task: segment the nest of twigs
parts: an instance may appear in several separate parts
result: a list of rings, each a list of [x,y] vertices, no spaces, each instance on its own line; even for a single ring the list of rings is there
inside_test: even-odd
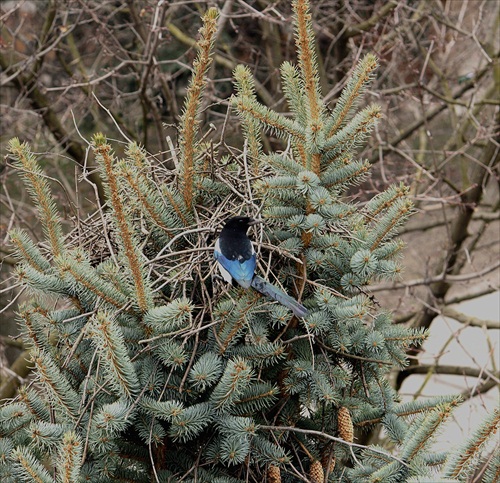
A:
[[[151,229],[139,210],[131,211],[135,234],[139,241],[149,275],[153,279],[156,295],[168,300],[181,295],[190,298],[196,289],[201,289],[201,300],[197,297],[198,301],[211,307],[213,299],[213,286],[219,286],[218,280],[222,280],[218,275],[213,257],[213,249],[218,233],[228,218],[239,215],[261,217],[262,201],[254,197],[252,187],[258,177],[251,174],[247,153],[230,148],[231,154],[224,156],[222,163],[214,154],[221,146],[210,145],[202,154],[203,165],[211,167],[203,175],[227,186],[227,195],[208,206],[199,203],[194,205],[194,223],[180,227],[169,242],[161,246],[152,238]],[[95,210],[86,216],[80,213],[72,220],[74,227],[66,237],[68,246],[81,249],[87,254],[94,267],[110,259],[117,260],[119,249],[111,211],[107,202],[102,203],[96,196]],[[274,244],[265,223],[254,226],[249,234],[258,256],[258,272],[273,283],[280,283],[273,277],[277,263],[285,258],[294,263],[302,264],[301,260]],[[150,157],[147,176],[161,190],[162,185],[178,189],[180,183],[178,170],[168,168],[173,162],[160,163],[156,157]],[[86,176],[81,176],[81,184],[88,182]],[[227,163],[231,163],[231,170],[227,169]],[[222,281],[221,290],[226,290]]]

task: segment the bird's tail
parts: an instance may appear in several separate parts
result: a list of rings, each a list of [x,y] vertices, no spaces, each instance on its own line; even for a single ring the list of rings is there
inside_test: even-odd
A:
[[[251,282],[251,286],[261,293],[272,298],[280,303],[284,306],[292,310],[295,316],[302,318],[307,316],[308,310],[296,300],[285,293],[278,288],[256,275]]]

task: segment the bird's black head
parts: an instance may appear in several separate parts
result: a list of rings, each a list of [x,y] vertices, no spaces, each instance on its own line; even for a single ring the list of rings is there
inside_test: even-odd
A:
[[[238,231],[243,231],[245,234],[248,228],[248,227],[262,222],[261,220],[255,219],[248,217],[240,216],[236,216],[238,217],[234,217],[227,219],[223,229]]]

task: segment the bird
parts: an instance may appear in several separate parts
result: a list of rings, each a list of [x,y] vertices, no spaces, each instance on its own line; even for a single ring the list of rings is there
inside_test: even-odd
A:
[[[245,289],[253,288],[259,292],[275,300],[292,311],[299,319],[308,316],[308,310],[296,300],[288,295],[278,288],[255,274],[257,256],[247,233],[249,227],[263,222],[262,220],[241,216],[228,218],[215,244],[214,255],[223,279],[228,283],[236,283]]]

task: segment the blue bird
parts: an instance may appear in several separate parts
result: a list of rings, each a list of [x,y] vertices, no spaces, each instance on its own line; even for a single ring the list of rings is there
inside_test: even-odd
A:
[[[228,219],[225,224],[215,245],[214,256],[218,263],[219,269],[224,280],[229,283],[234,281],[245,289],[252,287],[261,293],[277,301],[291,310],[298,317],[306,317],[308,313],[307,309],[297,301],[276,287],[255,274],[256,262],[256,255],[250,240],[247,235],[247,230],[251,226],[262,222],[258,220],[241,216]]]

